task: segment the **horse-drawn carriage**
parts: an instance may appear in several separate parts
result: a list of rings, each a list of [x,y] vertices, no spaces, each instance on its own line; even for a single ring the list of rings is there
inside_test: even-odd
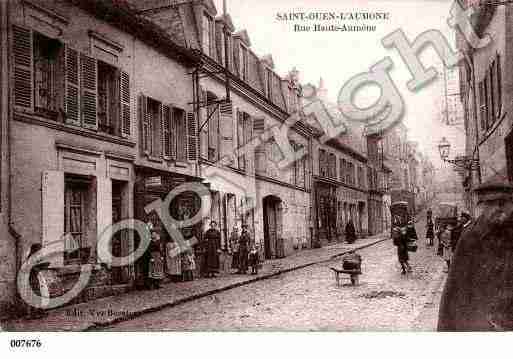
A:
[[[457,204],[448,202],[441,202],[438,207],[438,212],[435,218],[435,230],[438,231],[442,226],[449,225],[456,225],[458,221],[458,208]]]

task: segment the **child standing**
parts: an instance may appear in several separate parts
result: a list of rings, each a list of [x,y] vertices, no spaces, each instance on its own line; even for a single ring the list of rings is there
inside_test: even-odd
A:
[[[249,254],[249,265],[251,268],[251,274],[258,275],[259,258],[257,246],[253,245]]]
[[[170,239],[166,245],[166,262],[167,272],[173,282],[180,282],[182,279],[182,267],[180,251],[179,247],[173,239]]]
[[[193,281],[194,279],[193,271],[196,269],[196,265],[194,256],[193,251],[192,249],[188,249],[184,254],[182,260],[182,264],[183,280],[186,281]]]

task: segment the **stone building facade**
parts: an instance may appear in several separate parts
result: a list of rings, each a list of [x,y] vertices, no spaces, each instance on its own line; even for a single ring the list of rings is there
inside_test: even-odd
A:
[[[14,79],[10,84],[10,159],[13,179],[9,188],[12,201],[10,214],[11,232],[18,236],[17,269],[25,260],[34,244],[58,246],[59,254],[50,260],[64,290],[72,285],[84,264],[92,264],[93,276],[87,288],[77,300],[116,293],[129,289],[140,274],[136,265],[108,268],[99,257],[97,251],[98,240],[107,228],[121,220],[134,218],[159,224],[155,215],[136,211],[134,203],[141,203],[140,192],[148,193],[147,187],[162,196],[172,187],[161,188],[170,174],[178,174],[177,183],[193,180],[197,174],[197,158],[180,141],[187,136],[187,122],[191,117],[192,85],[187,74],[195,58],[171,36],[167,36],[151,23],[137,16],[122,4],[95,0],[77,3],[62,1],[13,1],[9,3],[9,33],[13,47],[4,47],[12,60],[10,72]],[[127,256],[137,245],[137,239],[130,231],[114,234],[111,247],[114,256]],[[164,139],[166,121],[172,122],[176,131],[170,135],[175,151]]]
[[[465,189],[465,197],[466,207],[471,211],[473,215],[477,215],[477,197],[474,191],[481,183],[489,182],[510,183],[513,178],[513,138],[512,131],[513,119],[510,113],[511,103],[506,100],[511,96],[513,78],[508,70],[513,54],[513,48],[510,41],[513,35],[511,28],[513,21],[513,10],[511,6],[505,5],[481,6],[465,1],[465,6],[473,6],[476,11],[473,19],[478,35],[489,34],[491,41],[486,47],[477,51],[471,48],[457,32],[456,36],[458,49],[465,54],[465,61],[460,62],[461,96],[465,113],[466,155],[467,159],[476,159],[479,163],[479,167],[467,168],[464,174],[463,185]]]
[[[364,134],[364,127],[360,124],[346,122],[336,105],[330,102],[321,80],[319,86],[307,85],[312,94],[305,105],[306,112],[310,112],[309,108],[315,108],[314,117],[309,117],[308,124],[317,130],[312,149],[313,171],[313,185],[312,202],[314,210],[313,215],[314,220],[313,227],[315,246],[321,246],[345,239],[345,226],[351,220],[355,227],[358,236],[365,236],[369,233],[368,190],[368,173],[366,148],[366,140]],[[325,127],[327,123],[339,124],[340,127],[339,135],[323,143],[318,139],[325,133]]]
[[[275,72],[272,55],[258,56],[251,48],[250,34],[245,30],[236,31],[230,15],[220,15],[212,1],[184,1],[170,7],[168,1],[144,3],[138,7],[146,17],[184,39],[189,49],[198,54],[201,60],[192,77],[199,131],[199,175],[210,188],[212,199],[211,213],[203,228],[211,218],[220,224],[223,247],[228,248],[228,239],[234,227],[240,229],[243,224],[248,226],[254,243],[259,246],[263,258],[268,259],[290,255],[297,249],[310,246],[310,157],[309,152],[311,135],[307,127],[299,122],[289,130],[287,136],[294,151],[305,150],[306,156],[284,168],[279,167],[282,156],[276,137],[271,136],[252,148],[248,145],[252,140],[287,120],[291,114],[299,112],[301,88],[294,72],[284,79]],[[236,153],[238,148],[245,148],[241,153]]]

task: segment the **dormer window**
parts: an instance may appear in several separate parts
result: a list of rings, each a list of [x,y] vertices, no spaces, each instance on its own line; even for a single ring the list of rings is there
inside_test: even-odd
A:
[[[204,54],[209,55],[207,56],[213,57],[213,33],[214,29],[213,18],[209,15],[206,13],[204,13],[203,16],[202,47]]]
[[[241,44],[240,47],[239,51],[240,67],[240,76],[243,80],[247,80],[249,76],[248,75],[248,50],[245,46]]]

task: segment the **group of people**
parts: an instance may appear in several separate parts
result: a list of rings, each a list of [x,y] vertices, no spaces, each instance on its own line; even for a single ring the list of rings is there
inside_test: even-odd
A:
[[[459,218],[456,223],[446,223],[439,225],[435,232],[435,227],[433,222],[431,209],[428,209],[427,216],[426,237],[428,246],[434,246],[434,241],[435,237],[438,239],[437,254],[443,257],[447,265],[446,273],[449,269],[451,264],[452,257],[462,233],[464,229],[468,227],[472,222],[472,218],[469,213],[465,212],[461,213]]]
[[[194,250],[190,243],[185,243],[185,248],[181,248],[173,239],[169,237],[164,244],[157,230],[150,225],[151,241],[142,258],[143,269],[145,280],[144,285],[145,289],[157,289],[161,287],[162,280],[168,277],[174,282],[184,282],[194,280],[194,273],[199,269],[202,276],[209,278],[214,278],[219,274],[221,265],[220,255],[223,251],[221,244],[221,233],[217,228],[217,221],[211,221],[209,229],[204,233],[203,238]],[[246,274],[250,267],[252,274],[258,274],[258,268],[260,263],[257,246],[253,244],[247,225],[243,225],[241,234],[239,235],[237,227],[233,228],[229,242],[229,248],[224,248],[232,257],[231,268],[236,269],[236,274]]]
[[[172,238],[168,238],[164,244],[158,231],[150,226],[151,240],[149,245],[142,257],[143,270],[145,278],[144,287],[147,289],[160,289],[162,280],[168,277],[174,282],[191,281],[194,279],[193,273],[196,269],[196,261],[192,247],[186,243],[186,247],[182,250],[179,246]]]

